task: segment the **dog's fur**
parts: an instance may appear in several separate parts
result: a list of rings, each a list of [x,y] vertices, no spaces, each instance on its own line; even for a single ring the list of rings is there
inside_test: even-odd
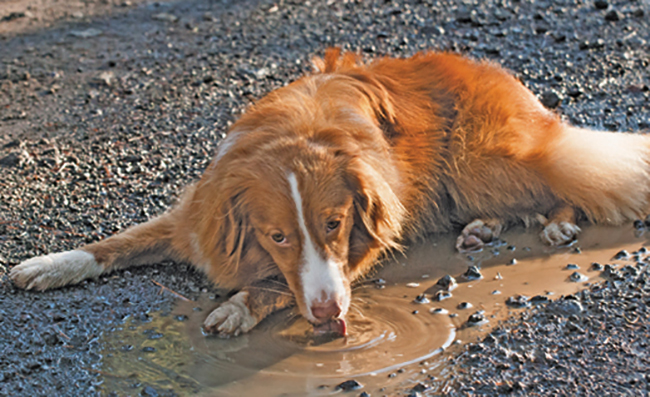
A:
[[[345,316],[350,300],[350,283],[367,273],[382,255],[426,234],[444,232],[466,224],[458,239],[458,249],[476,249],[498,236],[503,226],[524,219],[541,219],[543,240],[554,245],[570,242],[580,230],[576,225],[578,215],[599,223],[616,224],[642,216],[647,210],[650,192],[650,145],[646,136],[592,131],[571,127],[542,106],[532,93],[499,66],[489,62],[477,62],[449,53],[423,53],[408,59],[383,58],[364,66],[353,54],[332,49],[314,63],[319,71],[273,92],[257,103],[233,127],[200,181],[187,190],[178,206],[164,215],[105,240],[73,251],[33,258],[13,268],[10,276],[19,287],[41,290],[62,286],[117,269],[168,259],[192,262],[219,285],[241,291],[209,315],[205,322],[206,329],[226,336],[248,331],[271,312],[296,303],[302,315],[317,325]],[[280,286],[287,285],[291,293],[284,292]]]

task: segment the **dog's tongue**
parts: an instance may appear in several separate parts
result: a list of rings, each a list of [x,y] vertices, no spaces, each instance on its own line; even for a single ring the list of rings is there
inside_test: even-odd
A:
[[[344,319],[336,319],[325,323],[314,326],[314,335],[318,336],[329,335],[338,337],[342,337],[347,335],[347,327],[346,323]]]

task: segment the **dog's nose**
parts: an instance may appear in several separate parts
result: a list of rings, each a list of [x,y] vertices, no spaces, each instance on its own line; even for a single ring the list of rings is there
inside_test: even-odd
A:
[[[335,318],[341,314],[341,308],[337,301],[331,299],[323,302],[319,302],[315,303],[311,306],[311,310],[312,314],[316,319],[321,320],[327,320]]]

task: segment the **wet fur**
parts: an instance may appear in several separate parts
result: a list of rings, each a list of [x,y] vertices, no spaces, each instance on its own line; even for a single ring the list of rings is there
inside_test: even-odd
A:
[[[446,232],[466,224],[490,227],[496,236],[503,225],[541,215],[547,242],[560,245],[580,231],[574,223],[580,215],[599,223],[617,224],[646,214],[650,192],[649,140],[644,136],[590,131],[569,126],[541,105],[534,95],[505,70],[490,62],[478,62],[449,53],[423,53],[407,59],[383,58],[364,66],[355,55],[332,49],[314,62],[319,71],[265,96],[235,124],[200,181],[187,190],[178,206],[162,216],[106,240],[80,248],[92,254],[105,271],[153,262],[166,258],[191,262],[222,287],[248,292],[238,297],[250,310],[247,327],[238,331],[219,329],[220,323],[205,325],[209,330],[229,334],[244,332],[271,312],[296,303],[303,314],[310,315],[300,295],[299,271],[294,259],[280,260],[263,232],[268,215],[289,222],[296,217],[287,198],[286,169],[301,177],[303,200],[315,211],[327,211],[327,202],[342,208],[344,223],[330,255],[346,260],[340,271],[345,275],[347,294],[351,282],[367,273],[383,254],[428,234]],[[54,280],[32,284],[35,277],[17,266],[10,275],[19,286],[43,289],[63,284]]]

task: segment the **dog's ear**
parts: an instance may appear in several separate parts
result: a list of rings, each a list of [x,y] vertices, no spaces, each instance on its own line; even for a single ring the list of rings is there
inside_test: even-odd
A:
[[[317,73],[331,73],[343,69],[351,68],[359,65],[359,58],[357,54],[350,52],[346,52],[341,56],[342,53],[340,48],[336,47],[330,47],[325,52],[324,58],[316,57],[312,58],[312,66]]]
[[[347,174],[349,186],[354,193],[355,222],[350,239],[350,265],[354,266],[363,261],[370,251],[378,250],[400,249],[399,241],[402,233],[401,225],[406,212],[398,198],[382,175],[370,165],[358,157],[353,157],[348,166]]]
[[[226,182],[217,187],[220,191],[214,191],[214,197],[206,193],[207,189],[199,189],[200,194],[194,197],[199,207],[193,211],[200,218],[195,220],[196,229],[202,254],[210,261],[210,266],[206,270],[211,279],[219,283],[224,287],[239,287],[255,279],[267,277],[273,266],[273,259],[259,243],[248,218],[245,199],[245,191],[234,184],[230,186]]]

